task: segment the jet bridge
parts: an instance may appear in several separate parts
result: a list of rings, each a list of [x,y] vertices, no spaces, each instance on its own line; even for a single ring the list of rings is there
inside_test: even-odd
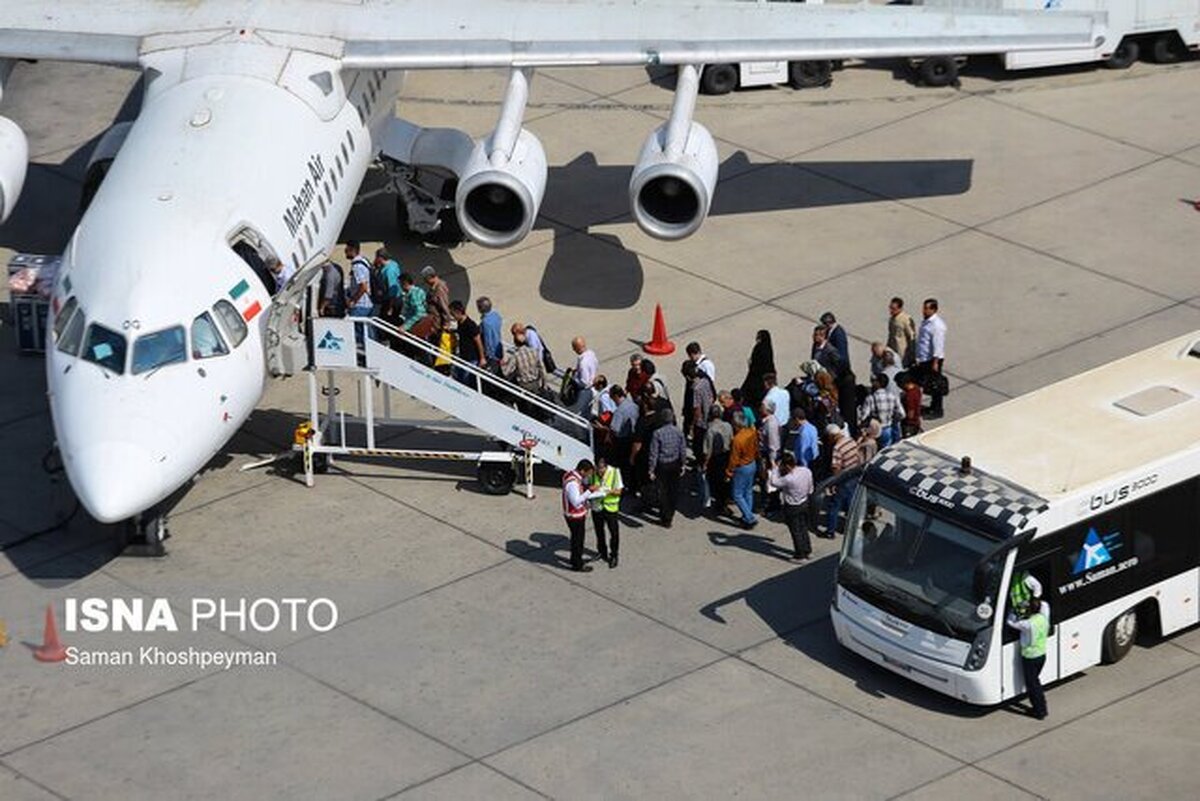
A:
[[[580,460],[593,458],[592,426],[589,420],[478,366],[441,353],[436,346],[378,318],[326,318],[315,315],[320,271],[316,265],[302,270],[274,301],[268,317],[267,359],[272,375],[280,377],[303,371],[308,382],[309,419],[297,429],[293,449],[303,455],[306,482],[310,487],[332,459],[343,456],[475,461],[483,489],[492,494],[508,494],[519,474],[525,480],[527,496],[532,497],[532,465],[543,462],[564,470],[573,469]],[[402,449],[378,446],[380,429],[396,425],[446,427],[429,421],[400,420],[391,416],[394,392],[405,394],[441,411],[486,436],[495,448],[476,451]],[[357,382],[357,413],[348,413],[336,380],[341,376]],[[449,363],[452,376],[433,368],[434,361]]]

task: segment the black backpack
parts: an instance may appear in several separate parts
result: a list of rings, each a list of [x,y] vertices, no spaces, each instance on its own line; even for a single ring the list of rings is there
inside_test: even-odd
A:
[[[545,339],[532,324],[526,324],[526,328],[537,333],[542,345],[542,359],[544,368],[547,374],[554,374],[557,368],[556,363],[549,347]]]
[[[370,276],[370,282],[369,287],[371,300],[376,306],[381,307],[387,303],[389,299],[389,292],[387,283],[380,268],[371,265],[369,268]]]

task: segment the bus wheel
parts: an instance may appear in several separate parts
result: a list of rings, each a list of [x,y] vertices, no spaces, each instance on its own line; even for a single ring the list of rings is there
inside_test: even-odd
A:
[[[1138,628],[1137,609],[1129,609],[1108,624],[1104,632],[1102,652],[1103,660],[1106,664],[1115,664],[1125,657],[1131,649],[1137,637]]]
[[[949,56],[937,56],[924,59],[918,70],[920,79],[927,87],[944,87],[954,85],[958,82],[958,67],[954,58]]]
[[[490,495],[506,495],[511,492],[515,483],[516,475],[511,465],[494,462],[486,462],[479,465],[478,480],[484,492]]]
[[[1178,35],[1174,32],[1169,32],[1161,35],[1154,40],[1151,53],[1154,62],[1162,64],[1178,62],[1186,55],[1187,51]]]
[[[714,95],[722,95],[727,94],[737,88],[738,80],[738,68],[732,64],[716,64],[706,66],[702,72],[701,81],[701,89],[705,94]]]
[[[790,62],[788,67],[789,83],[793,89],[825,87],[831,84],[832,63],[826,59],[816,61],[796,61]]]
[[[1106,68],[1116,70],[1129,68],[1139,57],[1140,50],[1137,41],[1126,38],[1103,64]]]

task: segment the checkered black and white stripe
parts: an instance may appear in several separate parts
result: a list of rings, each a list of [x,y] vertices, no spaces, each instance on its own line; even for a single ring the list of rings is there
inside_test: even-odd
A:
[[[1047,508],[1048,502],[1037,495],[1000,481],[976,468],[966,475],[960,473],[960,464],[947,456],[918,446],[908,441],[902,441],[882,452],[870,468],[885,473],[893,480],[903,484],[929,498],[937,498],[990,520],[1014,534],[1022,529],[1031,517]]]

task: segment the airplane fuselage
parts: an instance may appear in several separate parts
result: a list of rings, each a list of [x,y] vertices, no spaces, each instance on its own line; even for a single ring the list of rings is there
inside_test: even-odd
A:
[[[336,62],[283,49],[239,45],[170,52],[148,60],[146,93],[142,111],[66,250],[52,305],[54,338],[47,355],[48,388],[55,431],[67,474],[83,505],[98,521],[113,522],[144,512],[190,480],[230,439],[260,401],[265,382],[264,331],[272,290],[232,248],[238,242],[297,268],[331,254],[374,153],[372,130],[392,116],[402,75],[377,72],[338,74]]]

